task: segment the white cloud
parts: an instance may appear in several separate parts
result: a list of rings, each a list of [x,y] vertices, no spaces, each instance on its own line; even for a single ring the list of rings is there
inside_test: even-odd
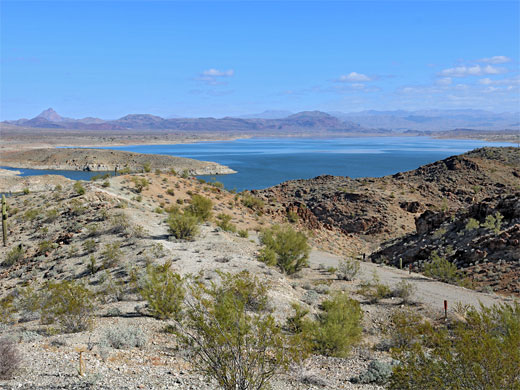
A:
[[[235,72],[233,69],[226,70],[222,71],[214,68],[209,68],[211,69],[204,70],[199,76],[194,79],[201,81],[209,85],[225,85],[228,83],[222,80],[234,76]]]
[[[487,58],[482,58],[476,61],[476,62],[480,62],[494,64],[500,64],[510,62],[512,61],[511,58],[504,56],[495,56]]]
[[[489,78],[483,78],[479,80],[479,83],[483,85],[509,85],[520,84],[520,77],[516,77],[514,78],[510,78],[494,80]]]
[[[343,82],[365,82],[370,81],[373,79],[372,78],[364,74],[359,73],[355,72],[352,72],[347,75],[341,75],[338,80],[338,81]]]
[[[439,85],[445,86],[453,84],[452,83],[452,78],[450,77],[443,77],[445,78],[441,78],[436,81],[436,84]]]
[[[499,68],[488,65],[484,66],[476,65],[474,66],[461,66],[453,68],[449,68],[441,71],[440,75],[450,77],[461,77],[474,76],[493,75],[505,73],[508,71],[503,68]]]
[[[221,71],[214,68],[210,68],[212,69],[204,70],[202,73],[203,76],[214,77],[229,77],[234,76],[234,70],[232,69],[224,71]]]

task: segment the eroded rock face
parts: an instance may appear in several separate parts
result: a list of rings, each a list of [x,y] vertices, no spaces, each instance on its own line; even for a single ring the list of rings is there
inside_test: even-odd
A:
[[[415,170],[384,177],[355,179],[325,175],[308,180],[294,180],[263,190],[255,191],[255,195],[263,198],[268,206],[269,213],[284,215],[290,206],[295,208],[308,228],[314,229],[318,226],[327,229],[334,228],[347,234],[355,234],[372,241],[379,242],[416,231],[423,233],[432,229],[442,223],[444,216],[437,214],[438,209],[449,212],[478,203],[487,198],[514,192],[520,181],[514,174],[520,166],[520,152],[515,148],[485,148],[423,166]],[[306,211],[297,211],[305,207]]]
[[[383,261],[397,266],[401,258],[404,265],[412,264],[413,268],[419,270],[432,258],[434,251],[454,264],[477,285],[491,287],[496,291],[520,295],[520,192],[487,198],[482,201],[452,213],[427,211],[416,220],[417,232],[390,243],[371,255],[372,261]],[[479,227],[468,225],[470,219],[477,220]]]

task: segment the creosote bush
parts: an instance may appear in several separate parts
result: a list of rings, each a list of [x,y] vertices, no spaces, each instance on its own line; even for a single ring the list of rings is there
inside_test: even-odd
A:
[[[471,308],[467,313],[464,321],[456,321],[448,325],[441,324],[432,331],[425,331],[423,323],[408,326],[410,332],[419,335],[405,344],[400,348],[394,348],[391,355],[401,363],[393,369],[388,388],[392,390],[435,390],[439,389],[454,390],[478,389],[487,390],[520,390],[520,305],[515,303],[490,307]]]
[[[354,280],[359,271],[360,267],[360,262],[354,259],[345,258],[340,260],[338,266],[336,270],[336,275],[340,280],[344,280],[349,281]]]
[[[361,338],[362,329],[361,322],[363,315],[359,302],[350,298],[345,294],[337,293],[329,300],[323,302],[323,312],[319,314],[316,321],[305,323],[306,331],[310,336],[314,351],[329,356],[346,357],[350,351],[351,347],[358,342]]]
[[[173,273],[170,269],[172,263],[168,262],[163,265],[157,266],[150,265],[147,267],[146,274],[142,282],[142,286],[139,291],[141,295],[148,303],[148,309],[153,317],[160,319],[179,319],[180,317],[185,291],[184,285],[185,281],[179,274]]]
[[[170,233],[177,239],[191,239],[198,234],[198,224],[199,220],[196,217],[189,214],[185,214],[171,213],[168,218],[167,221]]]
[[[431,261],[424,266],[424,274],[429,277],[448,283],[456,283],[461,280],[461,276],[456,266],[444,258],[439,256],[438,251],[433,251],[431,255]]]
[[[195,217],[200,221],[204,222],[210,220],[212,216],[212,207],[213,207],[211,199],[205,197],[197,194],[194,194],[191,198],[190,205],[185,208],[185,213],[191,215]]]
[[[60,326],[61,330],[66,333],[72,333],[86,330],[90,327],[94,308],[94,294],[86,287],[79,282],[69,281],[62,281],[58,282],[50,282],[45,285],[43,291],[40,296],[40,307],[41,317],[48,323],[57,322]]]
[[[134,185],[134,188],[137,193],[140,193],[149,186],[149,183],[147,179],[146,178],[136,177],[132,177],[132,179],[131,179]]]
[[[20,243],[20,245],[14,247],[9,251],[7,253],[5,259],[2,264],[2,265],[7,267],[15,264],[22,260],[24,256],[24,252],[23,247]]]
[[[103,268],[110,268],[118,265],[122,257],[123,253],[120,248],[120,242],[115,242],[111,243],[107,243],[102,253],[103,258],[104,256]]]
[[[211,282],[208,287],[199,280],[195,280],[190,286],[190,297],[186,301],[183,321],[177,324],[176,332],[182,347],[188,350],[193,356],[192,362],[199,371],[208,378],[215,380],[220,388],[226,390],[260,390],[269,388],[269,382],[276,373],[286,371],[291,363],[297,363],[307,356],[307,352],[301,343],[297,342],[298,337],[284,334],[267,309],[266,287],[246,271],[234,275],[221,273],[222,283]]]
[[[392,297],[392,291],[389,286],[381,282],[379,276],[374,271],[373,277],[371,281],[363,281],[359,286],[357,293],[361,295],[371,303],[377,303],[382,299]]]
[[[299,271],[304,267],[308,266],[308,258],[310,250],[306,236],[302,233],[296,231],[289,226],[282,226],[276,225],[271,228],[264,230],[261,234],[260,238],[265,247],[261,255],[260,259],[268,264],[276,263],[282,272],[288,274],[292,274]]]
[[[225,231],[236,232],[237,230],[236,226],[231,222],[232,217],[231,216],[227,214],[222,213],[217,216],[217,225]]]
[[[258,212],[262,212],[264,207],[264,203],[262,199],[257,198],[249,193],[245,192],[241,194],[241,201],[244,206],[249,208]]]
[[[73,186],[74,191],[79,195],[84,195],[86,191],[85,190],[85,189],[80,181],[76,181]]]

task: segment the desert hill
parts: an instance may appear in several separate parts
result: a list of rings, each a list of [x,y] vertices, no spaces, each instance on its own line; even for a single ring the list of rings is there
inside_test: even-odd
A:
[[[415,219],[427,210],[454,210],[469,206],[486,198],[516,192],[520,185],[520,149],[512,147],[506,148],[483,148],[458,156],[454,156],[426,165],[414,170],[380,178],[364,178],[354,179],[347,177],[320,176],[313,179],[289,181],[267,189],[252,192],[265,200],[270,214],[285,215],[289,212],[295,212],[306,226],[312,229],[322,228],[339,231],[344,234],[364,239],[371,249],[387,239],[395,238],[415,230]]]

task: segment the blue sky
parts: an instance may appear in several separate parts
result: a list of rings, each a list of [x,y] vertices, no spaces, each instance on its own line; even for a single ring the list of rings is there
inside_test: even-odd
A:
[[[475,108],[500,112],[519,110],[520,2],[449,1],[277,2],[217,2],[140,1],[82,2],[76,1],[46,2],[5,1],[1,0],[1,119],[32,117],[50,106],[63,116],[76,117],[95,116],[107,119],[117,118],[129,113],[148,113],[164,116],[219,116],[253,113],[269,109],[296,111],[308,110],[341,111],[412,109],[446,109]]]

